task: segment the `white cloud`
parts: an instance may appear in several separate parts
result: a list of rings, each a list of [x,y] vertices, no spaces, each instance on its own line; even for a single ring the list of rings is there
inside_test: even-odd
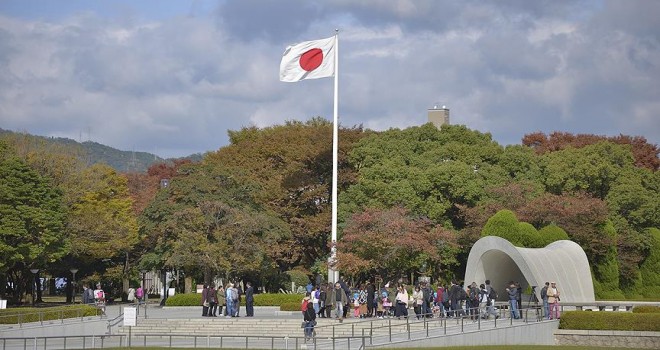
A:
[[[374,1],[360,2],[337,0],[326,3],[292,2],[284,6],[258,6],[252,1],[222,3],[214,13],[150,18],[146,12],[129,20],[82,11],[49,20],[0,16],[0,128],[76,138],[90,128],[93,139],[118,148],[161,152],[162,156],[177,156],[217,149],[227,143],[226,130],[252,125],[266,126],[292,119],[306,119],[316,116],[332,118],[332,79],[323,79],[292,84],[279,83],[277,76],[281,54],[286,44],[329,35],[336,26],[340,28],[340,113],[342,125],[360,124],[380,130],[426,123],[426,109],[438,102],[451,108],[451,120],[490,133],[501,143],[518,143],[524,134],[538,130],[643,135],[656,144],[660,139],[660,125],[656,120],[660,107],[656,101],[660,93],[660,63],[659,23],[647,14],[657,5],[635,0],[622,11],[620,1],[606,1],[604,7],[587,6],[577,1],[548,6],[535,2],[500,2]]]

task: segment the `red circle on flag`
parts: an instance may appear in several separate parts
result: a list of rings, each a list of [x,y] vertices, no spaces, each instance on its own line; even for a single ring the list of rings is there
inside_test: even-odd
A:
[[[309,50],[304,53],[300,56],[299,63],[301,68],[306,71],[311,71],[319,67],[323,60],[323,51],[317,47],[313,49]]]

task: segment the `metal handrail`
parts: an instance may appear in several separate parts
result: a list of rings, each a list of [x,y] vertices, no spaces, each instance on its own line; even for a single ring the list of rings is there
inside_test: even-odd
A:
[[[23,349],[34,348],[40,348],[47,349],[49,340],[52,342],[53,340],[62,339],[64,344],[63,348],[67,350],[67,341],[76,340],[82,340],[82,349],[87,349],[87,339],[91,340],[90,348],[98,348],[97,339],[101,342],[100,348],[103,348],[106,339],[119,338],[119,347],[132,346],[132,340],[142,338],[142,346],[146,347],[150,344],[146,339],[151,338],[168,339],[167,346],[160,343],[153,344],[162,347],[173,347],[172,339],[191,338],[196,348],[200,338],[206,340],[206,347],[211,347],[211,340],[219,340],[220,348],[223,348],[223,342],[229,339],[244,339],[245,343],[245,348],[249,350],[250,340],[270,340],[271,349],[276,349],[274,341],[279,340],[285,343],[287,348],[290,340],[295,349],[299,348],[300,343],[304,343],[304,337],[300,336],[269,336],[247,335],[207,335],[173,334],[169,334],[134,334],[131,336],[125,334],[119,335],[88,335],[66,336],[28,337],[20,337],[0,338],[2,345],[2,349],[7,349],[7,342],[16,341],[22,341]],[[364,349],[368,337],[364,336],[342,336],[322,339],[315,337],[312,340],[315,347],[320,342],[331,341],[334,349],[337,342],[341,343],[346,342],[349,349],[352,338],[359,341],[360,348]],[[234,344],[230,348],[237,348]],[[43,342],[43,346],[38,345]],[[69,347],[72,348],[81,348],[79,347]]]
[[[0,323],[0,326],[5,325],[11,325],[18,324],[20,328],[26,323],[32,323],[39,322],[42,326],[45,321],[58,320],[64,323],[64,319],[76,319],[80,318],[82,322],[85,316],[83,311],[87,309],[82,306],[78,306],[72,307],[66,309],[52,310],[49,311],[47,308],[43,310],[30,312],[11,314],[4,315],[0,315],[0,319],[11,318],[17,317],[17,323]],[[60,316],[58,318],[50,319],[46,320],[43,316],[47,313],[56,313]],[[32,315],[38,315],[39,320],[35,321],[25,322],[25,318]],[[76,314],[76,317],[64,317],[65,312],[70,312],[75,310]],[[97,312],[95,316],[98,316],[98,310]]]

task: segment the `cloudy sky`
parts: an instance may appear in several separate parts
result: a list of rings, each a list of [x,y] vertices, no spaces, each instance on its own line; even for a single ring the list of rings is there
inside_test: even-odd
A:
[[[362,125],[375,131],[424,124],[427,120],[426,110],[436,104],[451,108],[451,122],[489,133],[501,144],[518,144],[525,133],[561,131],[614,135],[623,134],[645,136],[651,143],[660,143],[660,0],[589,1],[553,0],[544,1],[510,0],[487,1],[383,0],[272,1],[158,0],[1,0],[0,5],[0,128],[37,134],[100,142],[120,149],[152,152],[168,158],[219,149],[228,143],[227,131],[253,125],[261,127],[319,116],[332,120],[333,79],[310,80],[297,83],[283,83],[278,80],[279,63],[285,47],[291,43],[328,37],[340,29],[339,120],[344,126]]]

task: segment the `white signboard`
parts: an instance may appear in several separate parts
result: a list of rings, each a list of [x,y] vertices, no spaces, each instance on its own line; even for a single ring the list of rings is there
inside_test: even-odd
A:
[[[7,300],[0,300],[0,309],[6,309],[7,304]]]
[[[124,313],[123,326],[136,326],[137,324],[137,309],[134,307],[128,307],[124,308]]]

